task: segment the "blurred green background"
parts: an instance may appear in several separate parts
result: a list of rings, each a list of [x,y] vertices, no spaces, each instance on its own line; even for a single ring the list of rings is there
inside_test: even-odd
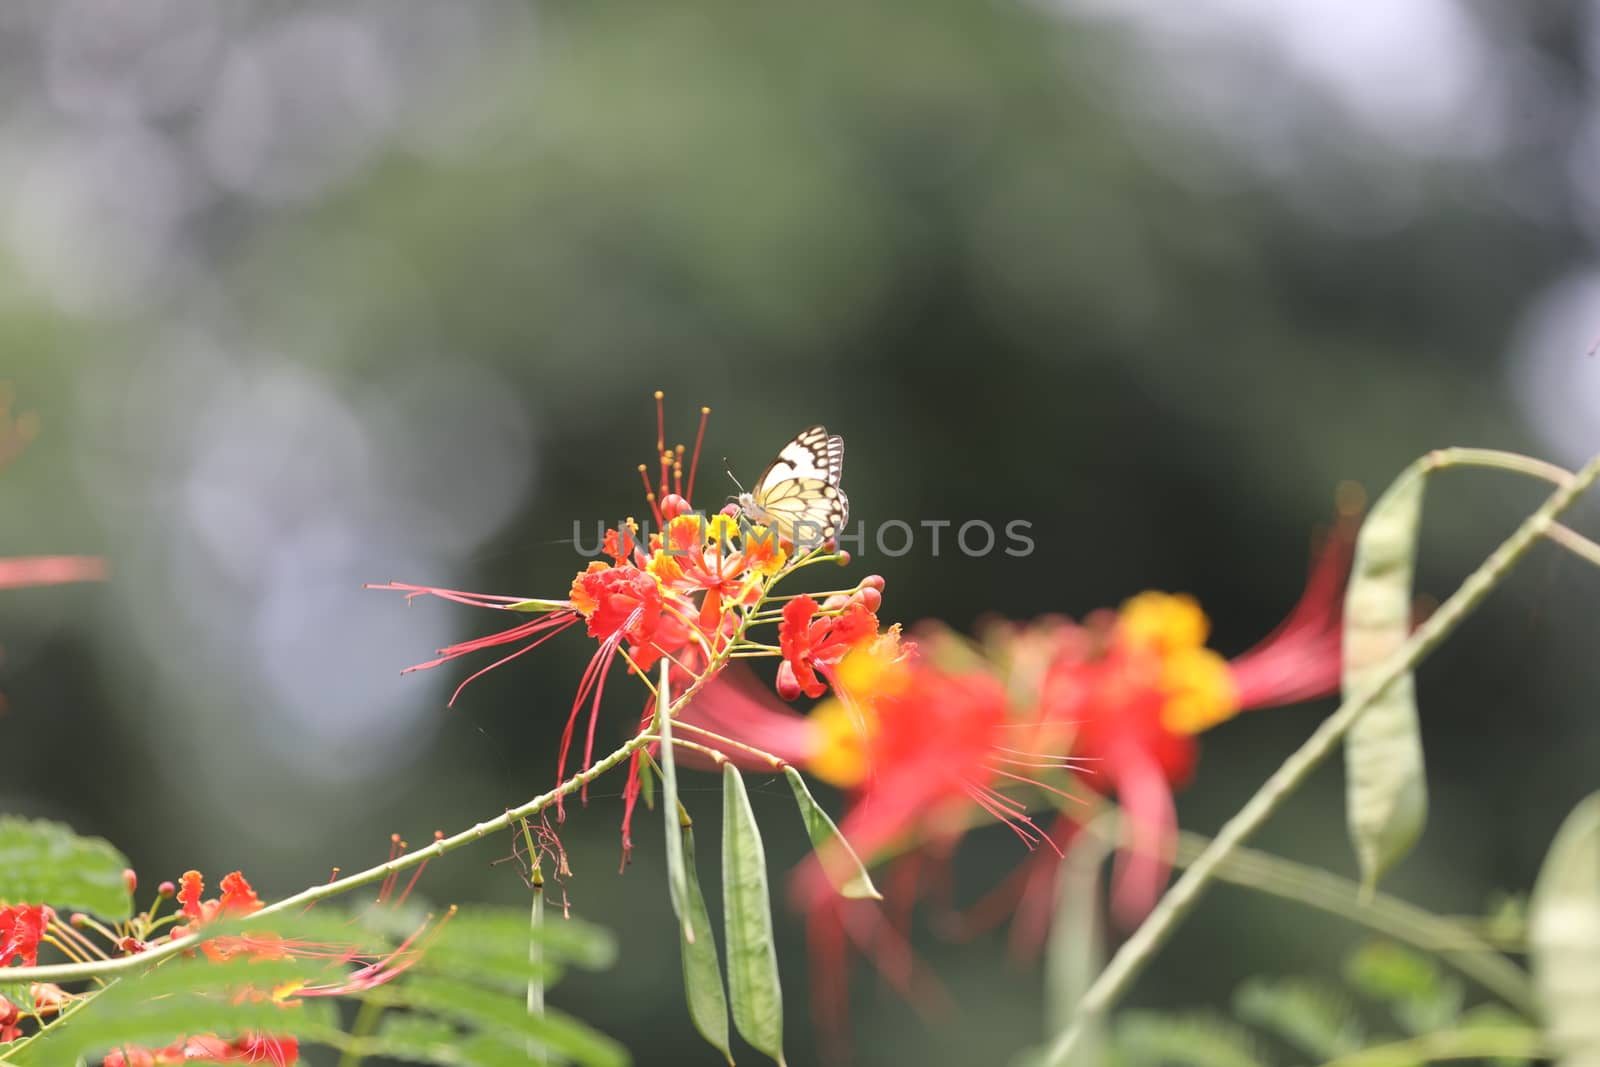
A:
[[[724,493],[721,457],[748,477],[800,426],[821,421],[850,442],[845,482],[858,519],[1032,521],[1038,549],[1030,558],[863,554],[856,571],[887,576],[887,619],[1084,612],[1152,586],[1198,594],[1230,655],[1266,633],[1298,595],[1310,539],[1346,478],[1376,491],[1422,450],[1453,443],[1519,449],[1573,464],[1599,447],[1600,227],[1600,3],[1152,3],[777,5],[198,4],[69,0],[0,8],[0,371],[43,434],[0,478],[0,554],[105,553],[112,583],[0,595],[0,810],[62,819],[123,846],[148,886],[196,866],[214,879],[239,866],[270,896],[381,860],[392,830],[417,843],[497,813],[551,784],[555,742],[590,645],[560,640],[444,700],[470,667],[399,676],[437,646],[497,628],[499,616],[360,589],[390,579],[507,594],[561,596],[576,567],[571,524],[642,512],[634,467],[653,447],[652,389],[666,389],[671,436],[687,439],[700,404],[713,406],[700,503]],[[1420,850],[1393,875],[1393,888],[1442,911],[1477,911],[1495,887],[1526,888],[1560,816],[1594,785],[1600,735],[1593,593],[1600,578],[1547,546],[1419,674],[1435,810]],[[686,1021],[654,819],[646,819],[632,867],[618,878],[618,777],[566,822],[572,909],[622,936],[620,966],[564,984],[555,1001],[623,1039],[642,1065],[715,1061]],[[858,972],[854,1034],[859,1064],[994,1064],[1042,1035],[1039,971],[1009,963],[1000,937],[963,945],[919,941],[960,1006],[930,1022]],[[1332,968],[1358,932],[1225,886],[1214,891],[1136,992],[1145,1005],[1219,1004],[1242,975]],[[1501,475],[1448,474],[1429,499],[1419,588],[1440,597],[1544,492]],[[1211,832],[1326,712],[1326,705],[1248,715],[1207,737],[1198,784],[1179,801],[1185,825]],[[1261,839],[1265,847],[1349,873],[1338,768],[1328,768]],[[422,888],[436,900],[522,901],[506,838],[432,866]],[[799,923],[783,922],[779,949],[789,994],[791,1064],[817,1063]],[[993,829],[960,853],[961,891],[971,897],[1023,858],[1012,835]],[[751,779],[778,870],[805,849],[784,783]],[[621,738],[638,706],[619,684],[601,737]],[[716,782],[691,782],[694,814],[716,824]]]

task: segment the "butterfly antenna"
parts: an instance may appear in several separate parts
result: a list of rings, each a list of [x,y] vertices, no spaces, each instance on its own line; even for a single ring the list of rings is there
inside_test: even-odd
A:
[[[742,495],[745,491],[742,485],[732,471],[729,463],[727,457],[723,457],[723,461],[726,474],[734,483]]]

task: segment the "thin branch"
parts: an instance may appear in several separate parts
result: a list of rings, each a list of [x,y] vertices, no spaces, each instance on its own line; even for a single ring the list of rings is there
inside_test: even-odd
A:
[[[1503,542],[1375,673],[1371,684],[1348,696],[1337,710],[1274,772],[1166,893],[1146,919],[1121,947],[1080,1001],[1067,1028],[1050,1043],[1040,1062],[1048,1067],[1066,1067],[1089,1022],[1103,1017],[1125,992],[1196,904],[1226,858],[1260,828],[1335,748],[1360,715],[1397,679],[1413,669],[1483,601],[1527,551],[1600,475],[1600,456],[1595,457],[1567,484],[1558,489]]]

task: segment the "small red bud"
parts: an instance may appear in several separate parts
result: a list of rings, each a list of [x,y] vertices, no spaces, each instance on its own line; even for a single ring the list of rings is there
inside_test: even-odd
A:
[[[144,942],[136,938],[129,936],[121,939],[118,943],[119,949],[126,955],[131,955],[140,953],[146,951],[148,945]]]
[[[138,882],[136,873],[133,869],[129,868],[123,870],[122,875],[123,884],[129,893],[132,894],[136,892]]]
[[[69,916],[69,924],[74,927],[82,927],[87,926],[90,920],[86,913],[74,912]]]
[[[796,677],[791,663],[786,660],[778,667],[775,688],[780,698],[786,701],[792,701],[799,697],[802,691],[801,687]]]
[[[825,599],[820,608],[824,611],[834,611],[839,610],[845,607],[849,601],[850,597],[840,594],[836,594]]]
[[[663,516],[668,521],[692,511],[692,507],[687,499],[676,493],[670,493],[660,499],[660,509]]]
[[[882,605],[882,593],[874,587],[866,587],[857,591],[853,597],[869,611],[876,613]]]
[[[836,563],[841,567],[850,565],[852,557],[848,550],[838,549],[836,557]]]
[[[176,887],[174,883],[170,881],[163,881],[158,885],[157,892],[158,897],[163,898],[169,898],[175,896],[176,892]]]
[[[862,579],[858,586],[861,588],[873,588],[881,592],[884,590],[886,583],[884,577],[878,574],[871,574]]]
[[[727,516],[731,518],[738,518],[742,511],[741,506],[736,502],[730,502],[720,509],[719,513]]]

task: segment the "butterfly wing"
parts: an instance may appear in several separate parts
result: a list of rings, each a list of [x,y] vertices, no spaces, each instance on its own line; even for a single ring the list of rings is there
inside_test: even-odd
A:
[[[763,473],[751,494],[754,502],[769,519],[779,525],[781,534],[798,541],[803,534],[819,531],[822,539],[833,538],[844,525],[848,512],[848,501],[839,486],[843,460],[842,437],[830,436],[821,425],[806,428],[780,450],[779,454]]]

